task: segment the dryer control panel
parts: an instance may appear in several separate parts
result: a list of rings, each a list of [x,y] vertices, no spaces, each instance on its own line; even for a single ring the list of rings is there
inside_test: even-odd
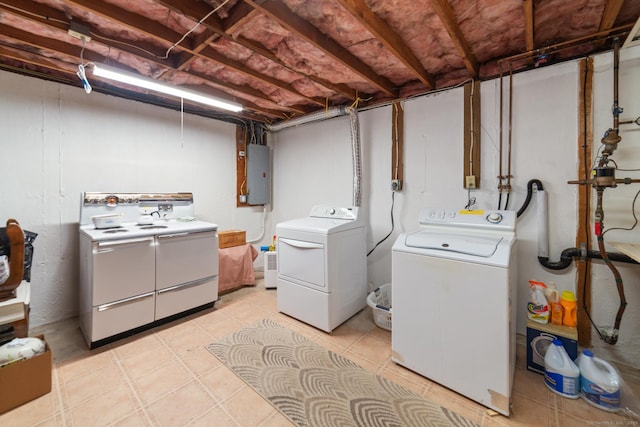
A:
[[[311,217],[324,218],[330,218],[346,220],[357,220],[358,216],[358,207],[339,207],[327,205],[317,205],[313,207],[309,216]]]
[[[419,218],[419,222],[421,226],[428,226],[432,225],[453,227],[484,229],[500,231],[515,231],[516,215],[514,211],[494,210],[468,210],[464,209],[458,210],[453,209],[431,208],[427,208],[422,211]]]

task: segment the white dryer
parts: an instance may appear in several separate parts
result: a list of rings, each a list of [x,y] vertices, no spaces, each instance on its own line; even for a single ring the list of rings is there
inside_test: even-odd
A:
[[[515,361],[515,310],[517,283],[517,249],[515,233],[516,216],[514,211],[497,211],[434,209],[425,209],[420,216],[420,228],[418,232],[401,234],[392,248],[392,289],[393,311],[392,336],[392,360],[397,363],[503,414],[509,416]]]
[[[367,283],[366,260],[366,233],[365,224],[359,216],[359,207],[339,207],[319,205],[313,207],[309,217],[291,220],[277,224],[276,228],[277,242],[277,298],[279,311],[327,332],[330,332],[366,306]]]

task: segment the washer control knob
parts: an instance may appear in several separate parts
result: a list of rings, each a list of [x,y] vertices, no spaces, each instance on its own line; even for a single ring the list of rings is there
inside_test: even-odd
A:
[[[329,210],[329,214],[332,215],[333,215],[337,212],[336,211],[334,208],[330,208]]]
[[[487,216],[487,220],[491,223],[500,223],[503,218],[502,214],[501,214],[497,212],[492,212]]]

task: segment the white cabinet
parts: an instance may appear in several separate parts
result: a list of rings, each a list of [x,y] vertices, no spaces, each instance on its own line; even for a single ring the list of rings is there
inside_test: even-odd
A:
[[[155,275],[156,279],[156,309],[155,316],[158,320],[216,300],[218,292],[218,248],[217,233],[213,232],[181,233],[157,236]]]
[[[156,322],[207,305],[212,306],[218,296],[218,250],[217,231],[208,231],[148,236],[132,239],[111,240],[95,242],[85,234],[80,235],[80,327],[90,348],[97,347],[111,338],[116,339],[123,333],[132,333],[139,328],[151,326]]]

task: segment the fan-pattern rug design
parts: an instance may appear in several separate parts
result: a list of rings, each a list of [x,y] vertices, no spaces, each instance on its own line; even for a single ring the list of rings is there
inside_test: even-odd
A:
[[[477,425],[468,420],[400,386],[361,367],[355,363],[266,318],[254,326],[244,328],[208,346],[208,350],[294,423],[299,426],[364,426],[368,427],[383,426],[460,426],[464,427]]]

